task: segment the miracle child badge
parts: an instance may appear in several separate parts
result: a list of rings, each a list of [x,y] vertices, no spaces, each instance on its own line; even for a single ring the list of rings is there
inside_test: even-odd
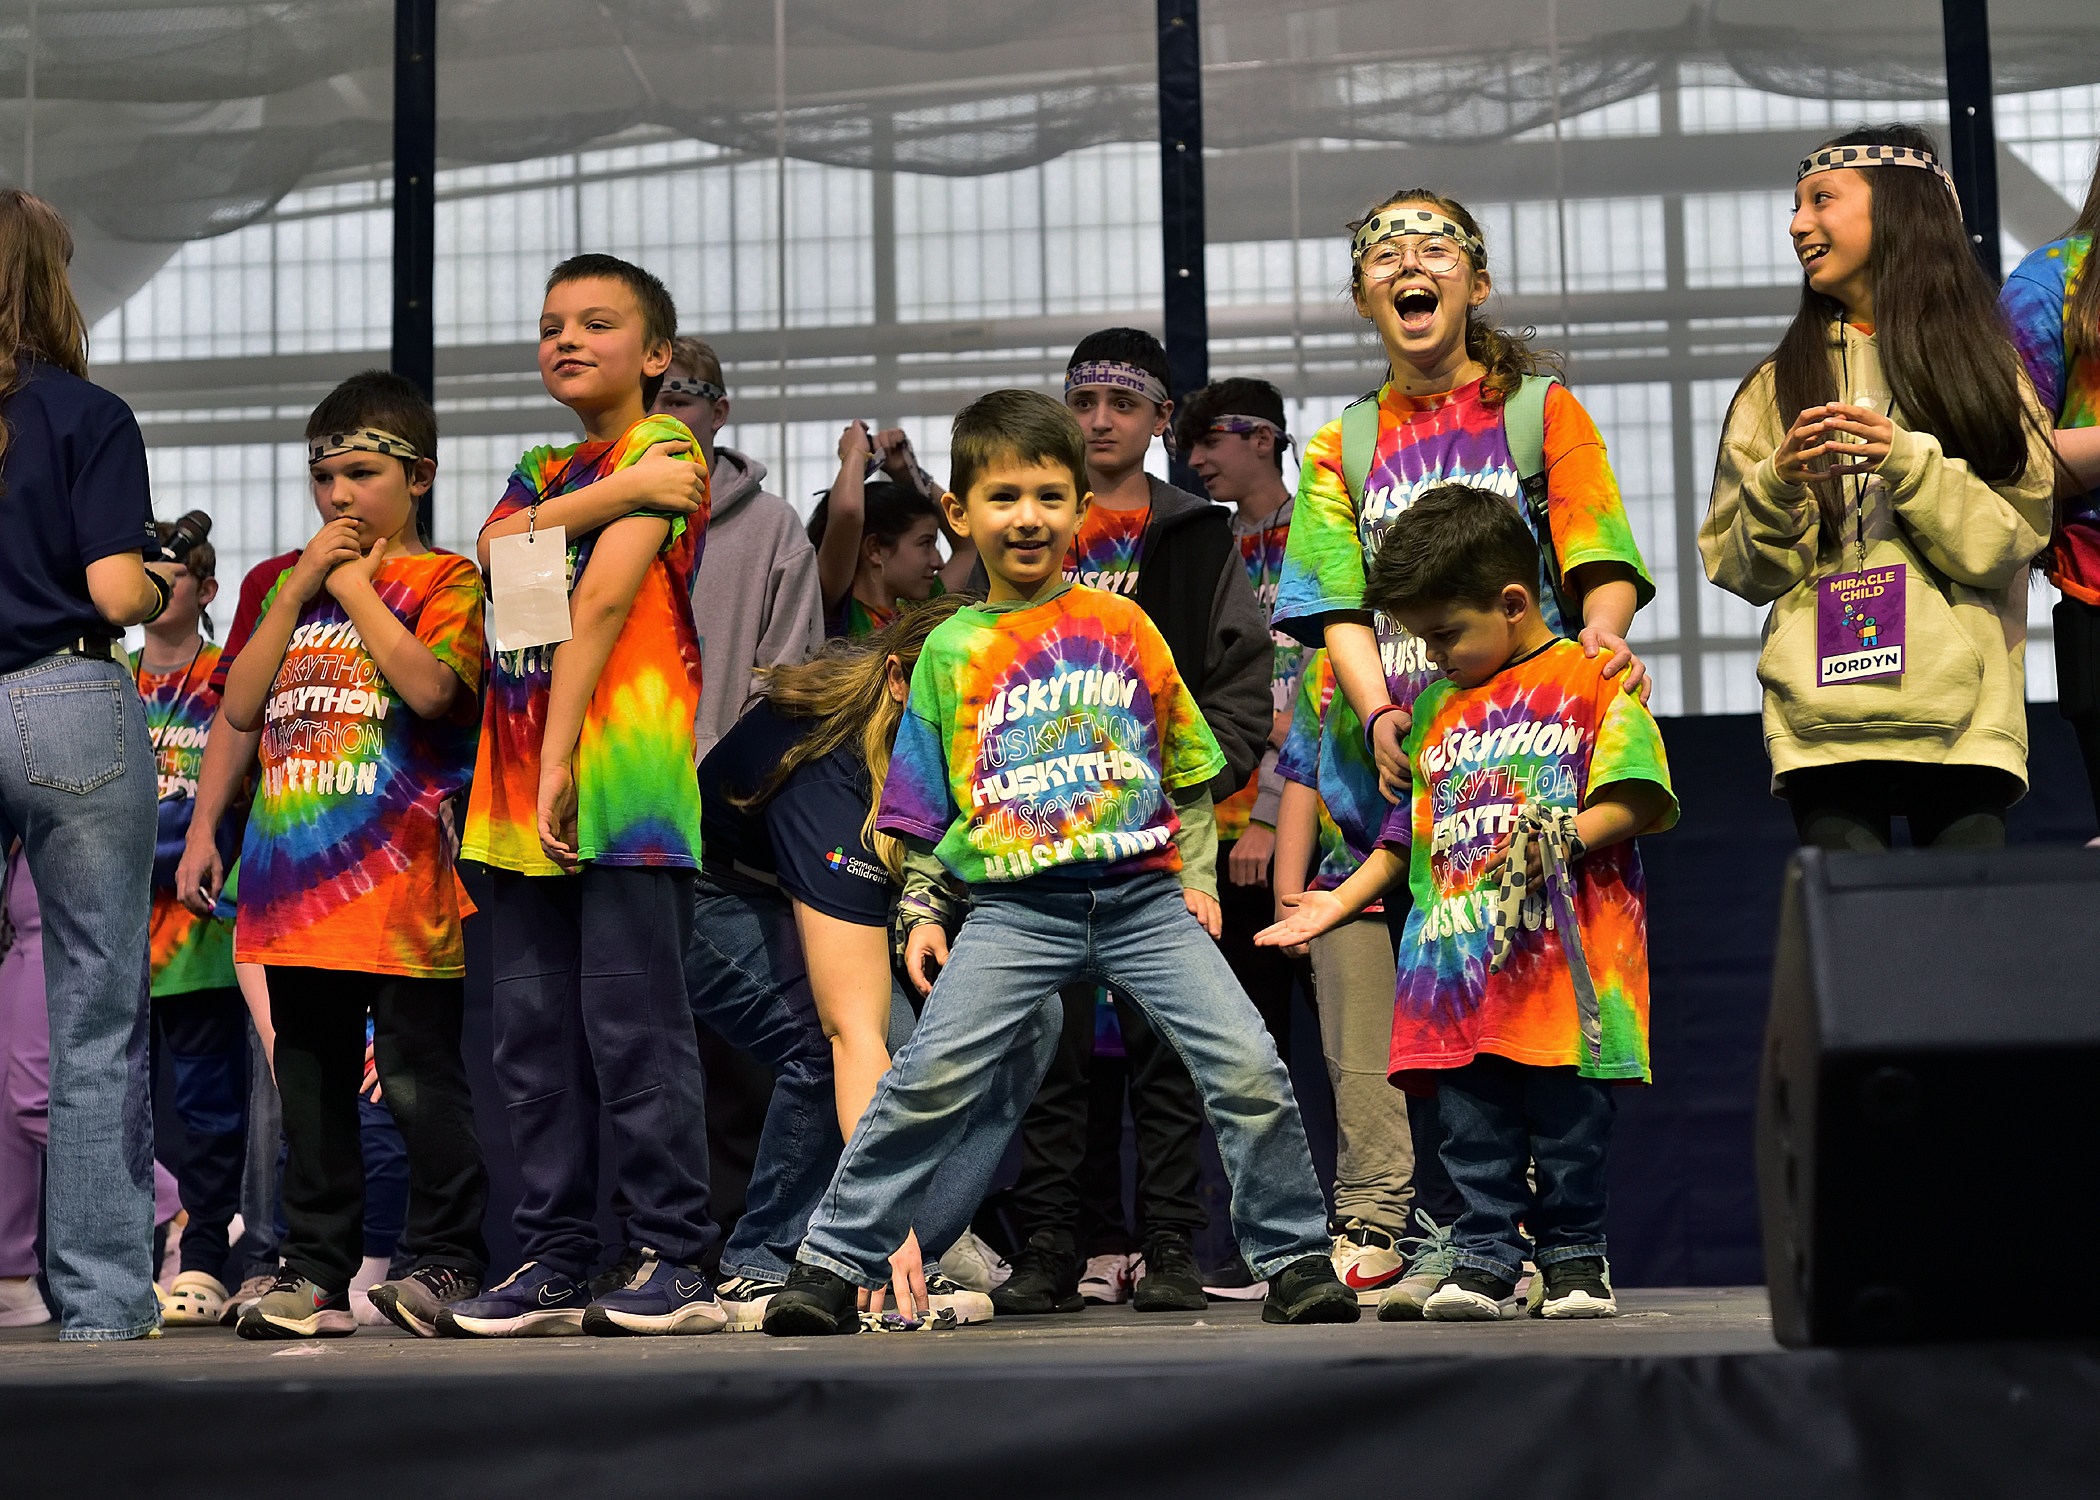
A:
[[[1818,584],[1817,618],[1818,686],[1896,676],[1904,672],[1905,586],[1907,565],[1896,564],[1828,578]]]

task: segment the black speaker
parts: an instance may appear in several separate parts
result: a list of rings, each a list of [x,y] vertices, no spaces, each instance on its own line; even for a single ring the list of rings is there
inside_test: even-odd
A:
[[[1942,1339],[2100,1336],[2100,1302],[2087,1267],[2100,1235],[2100,850],[2031,848],[1981,852],[1797,853],[1786,878],[1760,1087],[1757,1155],[1765,1266],[1776,1336],[1788,1346],[1893,1343]]]

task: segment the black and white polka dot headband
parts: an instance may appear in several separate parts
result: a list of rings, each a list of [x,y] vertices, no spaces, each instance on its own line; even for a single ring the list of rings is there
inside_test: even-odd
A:
[[[369,452],[398,458],[414,463],[424,457],[410,441],[381,429],[367,428],[345,433],[336,433],[309,440],[309,464],[351,452]]]
[[[1826,147],[1802,159],[1797,170],[1797,182],[1813,173],[1840,168],[1863,169],[1882,166],[1896,166],[1923,169],[1933,172],[1952,195],[1958,196],[1955,184],[1950,174],[1933,153],[1921,149],[1894,145],[1851,145]]]
[[[726,391],[719,385],[698,377],[688,378],[676,375],[667,375],[662,382],[662,390],[670,393],[688,395],[709,403],[726,398]]]
[[[1466,230],[1444,214],[1417,208],[1388,208],[1375,213],[1358,228],[1352,241],[1352,257],[1359,260],[1375,244],[1403,235],[1440,235],[1456,240],[1464,247],[1476,265],[1485,261],[1485,245],[1481,237]]]

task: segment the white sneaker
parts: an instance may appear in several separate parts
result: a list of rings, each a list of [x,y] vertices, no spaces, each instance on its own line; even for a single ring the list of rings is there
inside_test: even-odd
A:
[[[1086,1302],[1098,1305],[1119,1305],[1129,1300],[1133,1281],[1133,1269],[1138,1257],[1127,1254],[1104,1254],[1088,1257],[1078,1284],[1078,1291]]]
[[[1011,1267],[992,1247],[973,1232],[966,1230],[956,1243],[937,1257],[941,1272],[957,1286],[988,1295],[1008,1280],[1012,1273]]]
[[[188,1271],[176,1275],[163,1304],[163,1321],[170,1326],[215,1326],[223,1319],[228,1299],[227,1289],[215,1276],[199,1271]]]
[[[1404,1269],[1404,1257],[1398,1247],[1396,1235],[1357,1219],[1350,1219],[1334,1240],[1332,1260],[1337,1278],[1357,1295],[1360,1305],[1376,1305],[1386,1291],[1400,1280]]]
[[[945,1258],[939,1269],[928,1274],[926,1278],[930,1312],[935,1320],[953,1326],[990,1321],[994,1316],[994,1307],[988,1294],[958,1283],[947,1271]]]
[[[1614,1318],[1619,1314],[1606,1260],[1601,1255],[1557,1262],[1533,1279],[1536,1289],[1528,1300],[1533,1316],[1555,1320]]]
[[[716,1289],[717,1300],[728,1316],[726,1330],[730,1332],[761,1332],[766,1310],[773,1294],[779,1291],[784,1283],[740,1275],[721,1282]]]
[[[0,1327],[24,1327],[41,1325],[50,1321],[52,1315],[39,1290],[34,1276],[0,1278]]]

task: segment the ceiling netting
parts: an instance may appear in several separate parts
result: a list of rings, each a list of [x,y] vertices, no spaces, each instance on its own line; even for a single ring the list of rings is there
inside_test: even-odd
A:
[[[776,94],[775,7],[759,0],[446,0],[440,6],[440,154],[450,164],[508,162],[572,149],[642,124],[752,153],[772,153],[783,129],[789,156],[839,165],[957,176],[1011,170],[1097,143],[1155,136],[1153,8],[1136,0],[788,0],[784,111]],[[1208,145],[1229,148],[1317,138],[1405,144],[1492,142],[1653,88],[1660,70],[1687,60],[1717,63],[1759,89],[1809,98],[1938,99],[1944,84],[1936,6],[1869,4],[1832,8],[1799,0],[1730,0],[1693,7],[1667,0],[1291,3],[1286,0],[1205,0],[1202,13]],[[253,220],[313,173],[384,165],[390,153],[392,6],[385,0],[271,0],[213,5],[157,0],[8,0],[0,4],[0,99],[15,100],[21,132],[0,144],[0,162],[74,215],[114,239],[165,243],[224,232]],[[2100,9],[2087,0],[2002,0],[1993,6],[1997,89],[2014,92],[2100,80]]]

